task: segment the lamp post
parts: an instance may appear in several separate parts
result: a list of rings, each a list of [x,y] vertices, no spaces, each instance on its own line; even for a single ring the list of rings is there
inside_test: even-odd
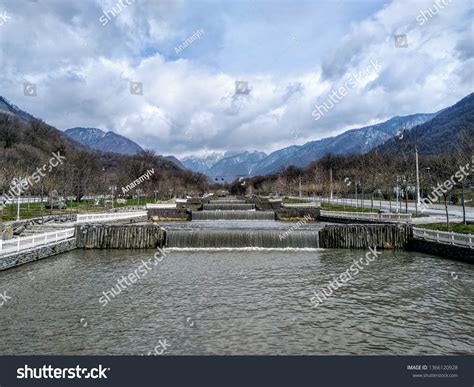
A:
[[[137,194],[137,205],[140,205],[140,195],[143,191],[142,189],[138,189],[136,190]]]
[[[21,178],[14,178],[11,184],[15,186],[15,187],[18,191],[17,200],[17,212],[16,221],[19,221],[20,219],[20,199],[22,186],[23,180],[22,182]]]
[[[398,174],[396,177],[396,183],[396,213],[399,213],[399,183],[400,177]]]
[[[416,215],[418,215],[418,207],[420,204],[421,199],[420,196],[420,189],[419,170],[418,155],[418,151],[416,147],[415,146],[415,151],[416,171],[416,201],[415,205],[416,211]]]
[[[117,187],[114,185],[113,185],[109,187],[109,190],[111,190],[112,196],[112,211],[114,208],[114,199],[115,191]]]
[[[354,188],[355,186],[355,194],[356,208],[358,208],[358,192],[357,187],[359,183],[360,185],[360,181],[355,181]]]

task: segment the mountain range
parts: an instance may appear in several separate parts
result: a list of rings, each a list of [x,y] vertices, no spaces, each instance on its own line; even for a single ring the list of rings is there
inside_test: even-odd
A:
[[[472,150],[472,142],[474,138],[474,93],[471,93],[452,106],[443,110],[432,119],[411,129],[403,131],[400,135],[403,141],[396,138],[392,138],[376,148],[380,152],[396,154],[398,152],[403,152],[417,148],[420,154],[432,155],[448,151],[458,150],[462,153],[470,153]]]
[[[133,155],[143,152],[142,148],[130,139],[112,132],[105,132],[96,128],[86,128],[78,127],[69,129],[65,131],[61,131],[43,122],[34,116],[22,110],[0,95],[0,118],[11,117],[19,120],[21,127],[15,133],[8,125],[0,128],[0,147],[23,142],[27,139],[33,141],[32,146],[23,145],[23,156],[27,157],[42,154],[49,154],[51,146],[55,149],[62,148],[66,145],[76,151],[87,151],[95,158],[100,159],[110,166],[116,166],[121,156]],[[170,170],[186,170],[183,164],[173,156],[157,156],[161,163],[159,168]],[[35,124],[31,126],[27,124]]]
[[[84,145],[96,150],[116,153],[130,155],[136,154],[142,152],[143,150],[140,146],[131,140],[123,136],[117,134],[111,131],[105,132],[100,129],[93,128],[74,127],[76,128],[71,128],[64,131],[65,134],[74,140]]]
[[[400,150],[401,145],[412,148],[416,145],[421,153],[432,154],[456,147],[459,141],[467,144],[474,136],[474,92],[453,105],[435,113],[420,113],[404,116],[397,116],[377,124],[349,130],[335,136],[308,142],[302,145],[292,145],[268,154],[257,151],[227,152],[223,153],[215,152],[202,156],[188,156],[179,160],[173,156],[161,156],[179,169],[187,169],[207,175],[211,181],[232,181],[242,176],[246,177],[276,173],[283,168],[291,165],[302,167],[329,154],[349,154],[364,153],[374,150],[393,153]],[[144,150],[130,139],[112,132],[105,132],[96,128],[75,127],[60,133],[76,146],[103,152],[110,152],[127,155],[137,154]],[[35,117],[17,107],[4,98],[0,96],[0,112],[15,116],[23,122],[34,121]],[[398,140],[404,139],[403,143]]]
[[[35,117],[26,112],[22,110],[17,106],[8,101],[7,99],[1,96],[0,97],[0,112],[13,116],[17,117],[20,121],[26,122],[30,121],[35,118]]]
[[[300,167],[304,167],[313,161],[321,158],[330,153],[335,154],[342,154],[365,153],[373,149],[398,134],[411,129],[436,117],[439,112],[428,114],[421,113],[405,116],[397,116],[378,124],[350,130],[339,135],[305,143],[299,146],[293,145],[273,152],[268,155],[263,152],[254,151],[250,152],[246,151],[229,157],[218,153],[213,153],[203,158],[190,156],[186,157],[181,160],[185,168],[203,173],[211,177],[231,181],[241,176],[252,176],[269,174],[278,172],[282,168],[292,165]]]

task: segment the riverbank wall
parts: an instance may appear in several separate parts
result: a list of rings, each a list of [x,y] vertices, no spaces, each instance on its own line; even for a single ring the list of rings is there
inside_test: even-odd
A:
[[[467,247],[458,246],[454,245],[438,243],[434,241],[430,241],[419,239],[414,238],[409,240],[409,242],[407,246],[407,250],[421,252],[431,254],[465,262],[469,263],[474,264],[474,250]]]
[[[172,208],[168,208],[158,209],[153,208],[153,209],[147,209],[148,219],[152,221],[173,221],[177,220],[184,221],[191,221],[191,212],[185,209]]]
[[[408,245],[409,241],[413,234],[412,227],[404,224],[339,224],[337,225],[326,225],[319,233],[319,246],[322,248],[336,248],[365,249],[376,246],[381,249],[403,249]]]
[[[76,226],[75,231],[77,248],[92,249],[153,249],[159,247],[163,247],[166,239],[166,231],[158,225],[152,224],[136,224],[118,225],[96,224],[86,224],[84,225]]]
[[[67,240],[62,241],[49,245],[37,247],[33,249],[14,253],[0,258],[0,271],[8,269],[45,258],[46,258],[60,254],[73,250],[77,248],[75,239],[72,238]]]
[[[307,219],[313,221],[319,220],[320,214],[320,209],[315,207],[291,207],[283,208],[283,207],[275,211],[276,215],[276,220],[282,221],[293,220]]]

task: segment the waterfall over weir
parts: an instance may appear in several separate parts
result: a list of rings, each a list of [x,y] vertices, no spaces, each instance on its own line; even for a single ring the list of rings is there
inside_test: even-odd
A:
[[[205,210],[203,211],[192,211],[191,219],[194,220],[275,220],[275,213],[272,211],[251,211],[245,210],[223,211],[209,211]]]
[[[243,203],[213,203],[209,204],[204,204],[203,206],[203,210],[206,211],[225,211],[246,210],[255,210],[255,204]]]
[[[236,203],[234,204],[242,203],[240,204],[246,203],[246,200],[238,199],[228,199],[220,198],[222,199],[210,200],[210,203],[218,204],[219,203]]]
[[[318,231],[314,230],[300,230],[294,231],[285,236],[282,230],[273,230],[269,229],[259,230],[254,229],[250,230],[238,229],[203,229],[199,230],[169,230],[166,234],[166,246],[170,248],[319,248],[319,238]]]

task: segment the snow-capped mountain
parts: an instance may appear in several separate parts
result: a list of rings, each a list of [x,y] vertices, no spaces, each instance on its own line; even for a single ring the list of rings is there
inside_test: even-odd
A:
[[[377,147],[377,151],[382,153],[399,154],[405,154],[405,152],[411,152],[416,147],[420,154],[434,155],[449,152],[469,151],[474,137],[474,93],[471,93],[453,105],[440,111],[433,119],[400,134],[404,142],[399,141],[400,138],[394,137]]]
[[[204,173],[213,179],[217,178],[220,180],[231,181],[241,176],[253,176],[274,173],[287,166],[292,165],[303,167],[313,161],[321,158],[330,153],[339,154],[365,153],[378,146],[399,133],[429,121],[440,112],[431,114],[416,114],[405,116],[398,116],[381,123],[365,127],[349,130],[339,135],[314,141],[308,142],[300,146],[293,145],[273,152],[268,155],[262,152],[243,152],[233,155],[218,153],[212,153],[204,157],[187,156],[181,160],[185,167],[193,171]]]
[[[231,181],[241,176],[248,176],[253,174],[252,172],[254,167],[267,156],[264,152],[252,151],[244,151],[242,152],[231,151],[223,153],[216,152],[210,153],[203,157],[193,156],[188,156],[181,159],[182,164],[187,168],[193,171],[205,174],[213,180],[217,179],[220,180]]]
[[[199,172],[207,175],[208,170],[215,164],[220,160],[225,157],[225,153],[213,152],[201,157],[197,156],[186,156],[180,160],[183,165],[187,168],[195,172]]]
[[[68,129],[64,132],[66,135],[80,143],[96,150],[107,152],[111,152],[130,155],[142,152],[143,150],[138,144],[127,138],[110,131],[106,132],[96,128],[88,128],[76,127],[74,128]]]
[[[267,157],[267,154],[263,152],[253,151],[254,152],[245,151],[245,152],[223,158],[213,165],[206,174],[212,178],[218,178],[223,179],[226,181],[232,181],[242,176],[250,176],[254,175],[253,170],[258,163]]]
[[[274,152],[254,167],[252,175],[261,175],[275,172],[286,166],[293,165],[302,167],[330,153],[335,154],[342,154],[365,153],[396,135],[428,121],[435,117],[438,113],[431,114],[415,114],[406,116],[394,117],[384,122],[378,124],[356,129],[349,130],[337,136],[309,142],[299,146],[291,146]]]

